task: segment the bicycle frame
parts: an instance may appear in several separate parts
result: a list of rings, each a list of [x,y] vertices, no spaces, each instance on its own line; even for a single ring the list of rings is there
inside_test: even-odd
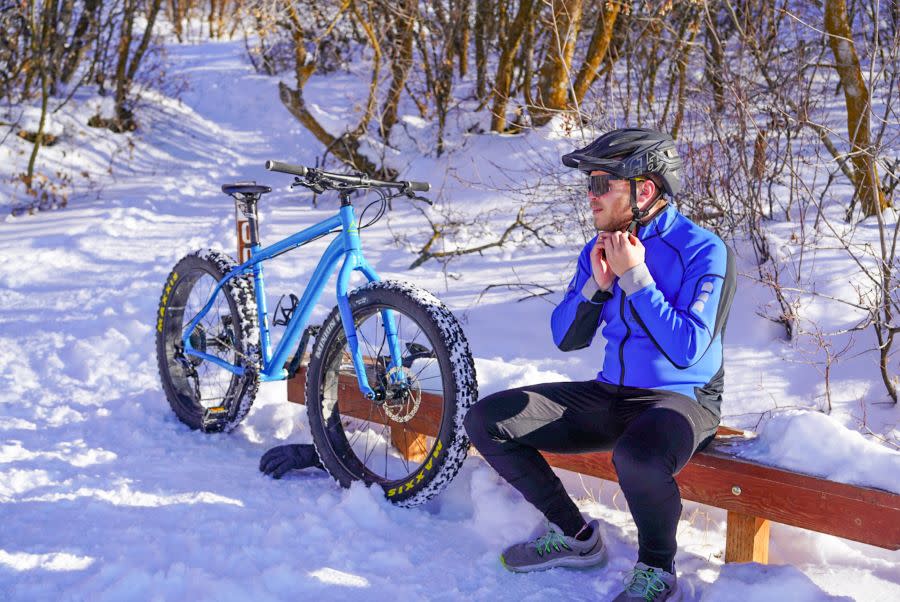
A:
[[[258,242],[250,247],[250,258],[229,272],[218,282],[205,306],[194,318],[185,330],[183,341],[185,354],[199,357],[240,376],[244,374],[245,368],[193,348],[189,340],[200,320],[208,313],[221,289],[230,279],[252,271],[258,312],[256,317],[260,332],[262,364],[259,376],[262,381],[285,380],[288,375],[285,365],[292,350],[296,348],[314,307],[320,298],[327,283],[343,258],[336,282],[337,303],[361,391],[367,398],[374,399],[376,395],[367,380],[348,297],[349,279],[354,270],[362,272],[369,282],[380,281],[378,274],[367,262],[362,252],[358,226],[352,204],[343,202],[338,214],[267,247],[263,248]],[[303,294],[285,329],[284,333],[273,354],[266,302],[262,262],[295,248],[339,227],[340,231],[323,253]],[[391,359],[390,373],[398,375],[391,378],[406,379],[401,366],[401,355],[393,310],[381,310]]]

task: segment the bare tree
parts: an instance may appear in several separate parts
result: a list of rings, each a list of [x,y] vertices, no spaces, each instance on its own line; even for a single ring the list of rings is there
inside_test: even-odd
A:
[[[576,44],[580,30],[583,4],[581,0],[549,0],[552,10],[551,30],[547,40],[548,47],[540,71],[538,93],[535,106],[531,107],[533,121],[536,126],[546,125],[556,112],[568,109],[571,85],[570,71]]]
[[[533,0],[520,0],[516,15],[513,21],[504,31],[502,35],[501,50],[496,72],[492,94],[492,111],[491,130],[495,132],[504,132],[507,126],[507,120],[506,111],[511,89],[514,61],[528,19],[534,18],[533,11]]]
[[[848,130],[851,143],[851,161],[853,165],[853,182],[866,215],[873,215],[881,212],[888,205],[879,184],[875,155],[873,151],[870,125],[871,117],[871,100],[869,90],[864,81],[859,60],[853,40],[845,0],[825,0],[825,28],[830,46],[835,58],[835,65],[844,91],[847,113]]]

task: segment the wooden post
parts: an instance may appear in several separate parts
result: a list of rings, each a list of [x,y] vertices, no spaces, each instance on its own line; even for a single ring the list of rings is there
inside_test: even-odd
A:
[[[770,521],[729,510],[727,514],[727,522],[725,562],[755,562],[767,564],[768,560],[768,550],[770,527]]]

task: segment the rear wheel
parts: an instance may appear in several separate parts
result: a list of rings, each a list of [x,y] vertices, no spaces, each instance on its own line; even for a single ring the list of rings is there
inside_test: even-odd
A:
[[[206,432],[229,431],[235,428],[249,411],[258,388],[259,349],[258,330],[255,326],[256,306],[252,281],[249,276],[240,276],[226,283],[216,296],[211,309],[198,324],[190,339],[193,348],[244,368],[244,374],[239,376],[205,359],[185,354],[182,336],[185,329],[206,304],[216,285],[236,264],[226,255],[210,249],[189,254],[178,262],[169,275],[161,297],[157,318],[156,339],[158,367],[163,388],[170,406],[180,420],[193,429],[200,429]]]
[[[368,400],[359,390],[347,339],[336,307],[320,330],[307,373],[306,402],[312,437],[324,467],[345,488],[356,480],[381,486],[390,501],[403,506],[418,505],[442,491],[457,473],[467,454],[468,442],[463,426],[464,414],[477,398],[474,366],[464,334],[450,311],[431,294],[405,283],[385,282],[370,284],[351,293],[349,299],[369,385],[383,397],[383,401]],[[393,312],[406,380],[394,378],[399,371],[388,369],[391,361],[385,328],[386,311]]]

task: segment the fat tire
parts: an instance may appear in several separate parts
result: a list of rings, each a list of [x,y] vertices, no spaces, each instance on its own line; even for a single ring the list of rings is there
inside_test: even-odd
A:
[[[218,251],[206,249],[195,251],[180,259],[168,276],[161,295],[156,320],[156,344],[158,369],[163,390],[170,406],[180,421],[192,429],[207,432],[229,432],[236,428],[248,413],[258,391],[260,358],[259,331],[256,320],[257,309],[252,278],[248,275],[237,276],[223,286],[219,294],[224,296],[235,324],[234,332],[240,335],[235,345],[240,354],[239,360],[245,371],[243,376],[232,378],[226,397],[232,400],[226,416],[213,426],[203,427],[203,409],[187,396],[179,392],[170,375],[170,367],[167,358],[167,338],[175,337],[188,320],[174,303],[183,294],[182,303],[191,290],[179,291],[179,286],[193,286],[188,275],[200,270],[219,281],[238,264],[230,257]]]
[[[422,480],[415,483],[411,489],[389,496],[389,484],[378,483],[385,491],[387,499],[402,508],[420,505],[440,493],[457,474],[467,455],[469,444],[463,424],[467,411],[477,400],[477,384],[474,365],[467,340],[458,322],[448,308],[432,294],[409,283],[383,281],[370,283],[351,292],[348,300],[354,317],[367,312],[373,306],[386,306],[398,309],[415,320],[431,341],[441,369],[444,394],[443,417],[438,436],[442,448],[434,457],[429,449],[433,465]],[[343,487],[349,487],[353,481],[363,480],[363,475],[351,472],[338,458],[329,440],[322,391],[327,361],[335,346],[342,346],[345,337],[338,308],[335,307],[322,326],[313,349],[305,385],[306,407],[312,438],[321,462],[332,477]]]

